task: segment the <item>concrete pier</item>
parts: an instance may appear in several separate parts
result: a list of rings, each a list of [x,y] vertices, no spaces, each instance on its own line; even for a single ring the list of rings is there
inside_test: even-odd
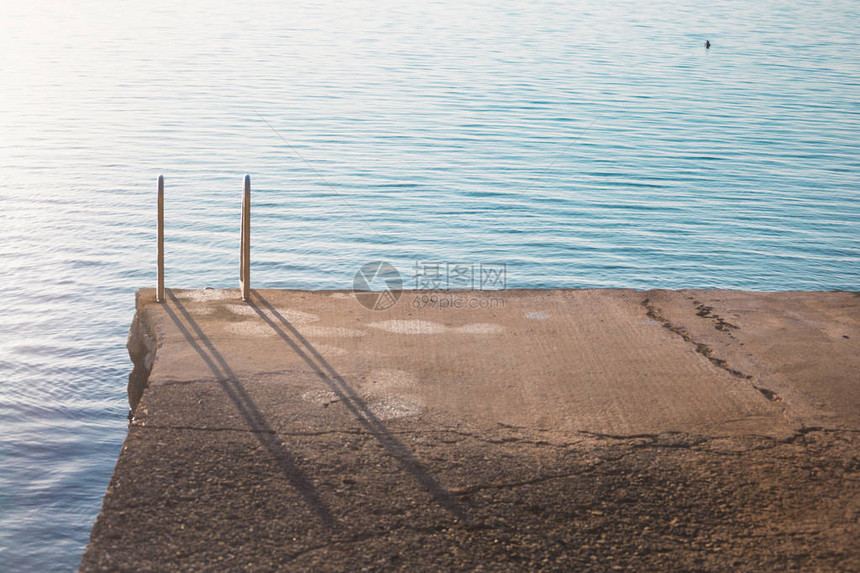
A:
[[[860,450],[860,297],[855,293],[757,293],[726,291],[542,290],[431,293],[404,291],[396,304],[384,312],[365,309],[349,292],[254,290],[246,303],[237,290],[167,290],[165,303],[155,303],[155,289],[140,290],[128,346],[136,367],[128,387],[135,414],[80,569],[84,571],[310,570],[636,570],[860,570]]]

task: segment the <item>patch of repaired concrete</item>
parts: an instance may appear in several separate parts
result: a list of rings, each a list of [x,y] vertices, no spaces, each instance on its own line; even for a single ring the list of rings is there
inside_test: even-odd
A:
[[[272,316],[272,313],[267,309],[261,310],[268,318],[281,318],[293,324],[306,324],[318,321],[319,319],[318,315],[289,308],[276,308],[275,311],[279,316]],[[260,310],[248,304],[228,304],[223,307],[230,312],[239,316],[256,317],[260,317]]]
[[[398,419],[419,414],[423,408],[411,400],[398,396],[386,394],[377,394],[372,393],[362,395],[358,400],[362,406],[355,412],[362,418],[377,421],[385,421]],[[341,402],[341,396],[334,391],[321,389],[302,392],[301,398],[310,403],[320,405],[325,408]],[[356,397],[350,397],[349,402],[354,408],[356,403]]]
[[[175,296],[179,300],[201,302],[223,300],[227,300],[238,297],[237,291],[214,289],[190,290],[179,290],[171,289],[171,296]]]
[[[446,332],[447,329],[444,325],[433,322],[420,320],[391,320],[381,322],[371,323],[367,326],[398,334],[440,334]]]
[[[252,322],[232,322],[226,324],[224,328],[225,331],[242,336],[266,337],[271,336],[275,336],[277,333],[268,325],[264,323]]]
[[[469,334],[501,334],[505,332],[505,328],[500,325],[491,323],[472,323],[453,329],[453,330],[460,333]]]
[[[405,398],[399,396],[387,395],[376,396],[370,395],[367,400],[366,405],[375,418],[380,421],[386,421],[398,419],[416,415],[420,413],[423,408],[419,405]]]
[[[542,312],[528,312],[525,316],[529,319],[534,319],[541,320],[549,318],[549,314]]]
[[[429,321],[417,320],[391,320],[382,322],[368,324],[368,326],[389,332],[399,334],[440,334],[448,332],[457,332],[467,334],[500,334],[505,332],[505,328],[500,325],[491,323],[471,323],[456,327],[448,327],[442,324]]]
[[[257,311],[252,307],[246,304],[228,304],[223,306],[225,309],[234,314],[241,316],[258,316]]]
[[[303,336],[312,337],[358,337],[363,336],[367,333],[361,330],[349,328],[339,327],[310,326],[308,327],[303,327],[300,331]]]
[[[310,390],[302,393],[301,396],[302,400],[315,404],[327,405],[333,403],[338,402],[340,399],[335,392],[328,390]]]

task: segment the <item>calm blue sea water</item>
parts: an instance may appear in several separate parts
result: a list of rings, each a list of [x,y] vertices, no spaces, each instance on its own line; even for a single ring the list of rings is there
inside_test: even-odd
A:
[[[209,3],[5,0],[0,6],[0,253],[3,274],[0,325],[0,571],[71,570],[79,561],[126,430],[125,382],[130,366],[124,347],[136,287],[154,285],[155,179],[162,172],[167,185],[168,286],[235,287],[241,175],[251,173],[254,186],[253,284],[260,287],[348,288],[360,263],[379,258],[395,263],[407,278],[416,261],[505,262],[509,287],[717,287],[747,289],[857,289],[860,284],[860,63],[856,35],[860,6],[855,0],[812,2],[716,0],[706,3],[640,2],[361,2],[273,2]]]

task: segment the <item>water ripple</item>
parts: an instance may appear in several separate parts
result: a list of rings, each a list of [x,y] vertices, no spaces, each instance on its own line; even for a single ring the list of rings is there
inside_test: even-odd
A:
[[[603,6],[552,0],[508,5],[482,0],[448,3],[353,2],[208,4],[153,1],[105,11],[96,0],[62,4],[37,1],[4,3],[4,33],[0,38],[0,236],[5,295],[0,301],[0,424],[0,570],[74,570],[87,538],[125,432],[125,382],[130,366],[123,347],[137,287],[154,284],[154,181],[159,172],[166,175],[168,285],[235,287],[241,175],[251,172],[254,185],[254,283],[263,288],[348,288],[359,264],[382,257],[397,265],[408,279],[416,261],[507,262],[509,287],[578,287],[794,289],[857,289],[860,278],[860,82],[860,59],[850,22],[858,19],[855,1],[829,3],[721,0],[699,7],[627,0]]]

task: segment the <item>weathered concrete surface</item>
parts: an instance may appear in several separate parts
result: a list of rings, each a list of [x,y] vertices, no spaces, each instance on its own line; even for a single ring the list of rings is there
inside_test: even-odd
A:
[[[347,292],[254,291],[251,303],[240,303],[237,291],[170,291],[166,305],[155,304],[153,290],[142,290],[129,344],[136,366],[129,392],[149,377],[80,569],[84,570],[355,570],[368,569],[605,570],[860,570],[857,432],[860,428],[860,297],[853,293],[754,293],[710,291],[561,290],[434,294],[441,304],[498,297],[491,308],[444,308],[408,291],[389,311],[367,311]]]

